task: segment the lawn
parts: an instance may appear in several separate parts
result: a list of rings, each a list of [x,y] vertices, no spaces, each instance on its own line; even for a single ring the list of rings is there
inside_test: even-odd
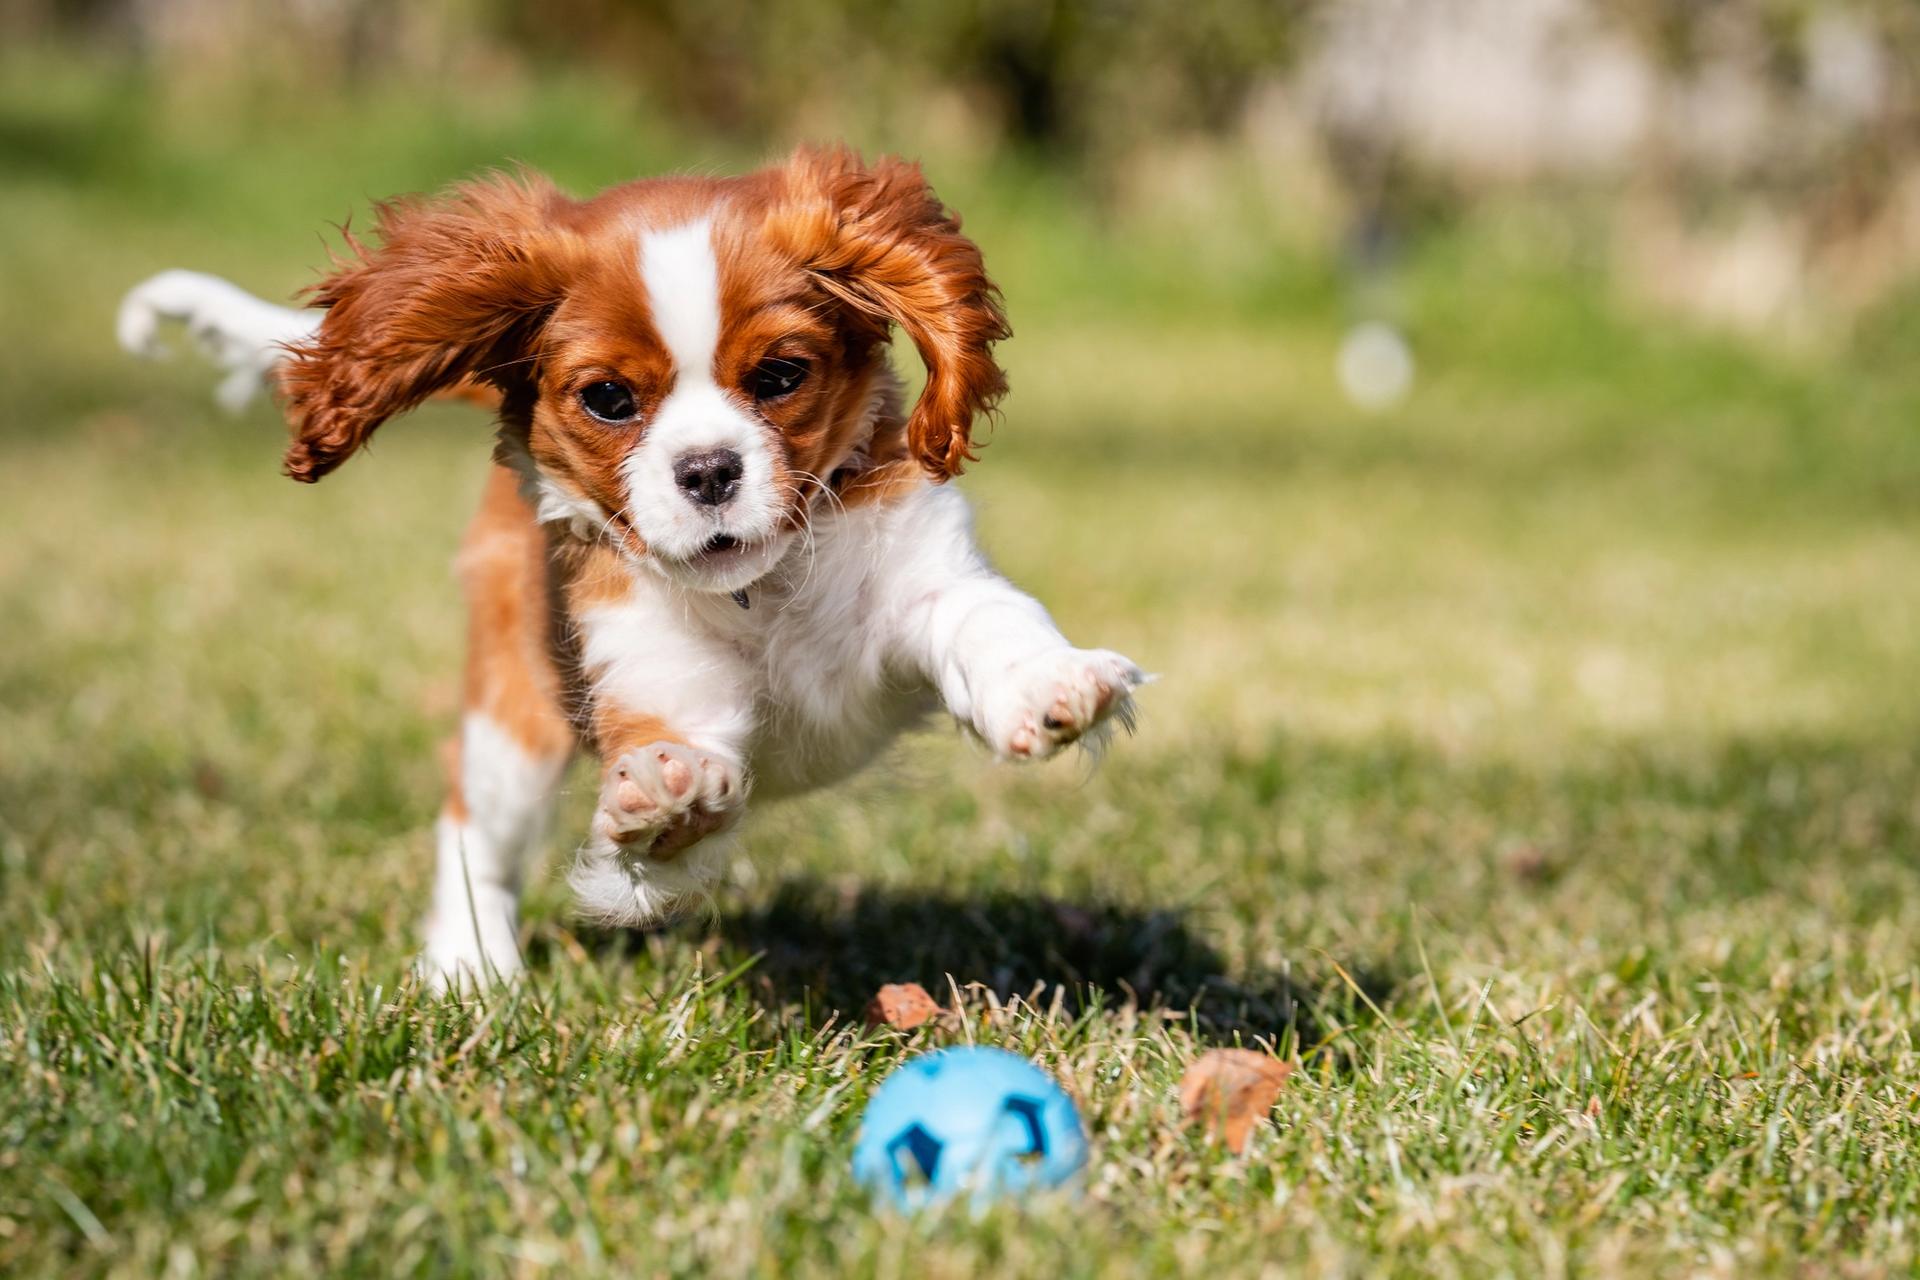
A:
[[[453,727],[461,624],[448,561],[486,467],[486,424],[464,409],[424,411],[313,491],[280,479],[272,409],[222,418],[193,364],[142,365],[111,348],[111,308],[123,287],[164,266],[212,268],[273,296],[311,279],[328,220],[508,157],[538,162],[576,190],[656,168],[750,162],[651,125],[614,94],[536,83],[482,102],[392,98],[232,109],[17,55],[0,83],[0,975],[0,1273],[35,1274],[1372,1274],[1872,1274],[1920,1265],[1920,516],[1920,305],[1894,306],[1820,349],[1779,352],[1691,332],[1615,296],[1602,275],[1475,220],[1436,230],[1411,253],[1402,290],[1424,377],[1406,407],[1376,418],[1346,408],[1330,377],[1345,302],[1326,257],[1262,240],[1255,221],[1117,223],[1042,164],[928,159],[1001,277],[1018,334],[1005,351],[1015,390],[968,489],[992,554],[1083,642],[1121,648],[1163,677],[1144,694],[1141,730],[1104,760],[1007,771],[940,723],[849,789],[755,814],[743,858],[708,913],[643,936],[580,928],[558,879],[594,791],[577,772],[524,928],[531,978],[484,1001],[432,997],[407,972],[430,870],[438,742]],[[1082,1196],[912,1220],[873,1211],[847,1167],[863,1101],[905,1054],[964,1040],[1015,1047],[1056,1073],[1081,1103],[1094,1143]],[[1300,1066],[1242,1158],[1179,1127],[1176,1083],[1207,1046],[1265,1045]],[[907,1035],[861,1025],[866,997],[889,980],[920,980],[964,1016]]]

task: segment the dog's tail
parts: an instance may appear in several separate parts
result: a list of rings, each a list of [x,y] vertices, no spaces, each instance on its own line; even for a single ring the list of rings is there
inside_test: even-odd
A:
[[[230,411],[239,412],[260,390],[287,352],[287,346],[311,335],[320,325],[322,312],[298,310],[269,303],[218,277],[185,270],[169,270],[154,276],[127,292],[116,316],[119,344],[132,353],[153,357],[165,356],[169,350],[161,338],[162,322],[180,322],[190,336],[227,375],[216,389],[216,400]]]

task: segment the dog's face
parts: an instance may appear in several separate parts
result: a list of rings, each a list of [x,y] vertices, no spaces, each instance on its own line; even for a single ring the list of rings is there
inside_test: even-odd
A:
[[[891,429],[886,447],[940,479],[957,473],[969,456],[971,423],[1005,388],[990,348],[1007,330],[978,252],[912,166],[886,160],[869,168],[847,153],[802,151],[784,165],[734,180],[668,179],[634,183],[578,203],[536,180],[487,180],[434,201],[388,204],[379,210],[380,247],[363,249],[315,291],[330,312],[316,336],[294,352],[281,378],[296,436],[286,464],[295,479],[316,480],[356,449],[385,418],[466,379],[501,389],[506,443],[532,466],[543,517],[572,520],[689,587],[733,591],[767,573],[802,529],[811,500],[854,470],[877,463],[875,429]],[[906,330],[928,368],[927,387],[907,420],[885,423],[893,384],[884,351],[893,325]]]
[[[544,499],[601,522],[666,574],[696,589],[733,590],[756,580],[781,558],[805,517],[807,504],[868,433],[886,374],[872,318],[841,303],[817,283],[800,260],[771,244],[767,219],[760,208],[700,208],[689,218],[618,219],[618,231],[593,235],[601,248],[544,325],[529,421],[528,454],[539,469]]]

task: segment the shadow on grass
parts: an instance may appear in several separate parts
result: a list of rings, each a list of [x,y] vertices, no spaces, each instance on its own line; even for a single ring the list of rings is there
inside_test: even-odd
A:
[[[1222,956],[1177,912],[1002,892],[984,895],[921,889],[845,889],[813,880],[789,880],[762,906],[669,930],[682,938],[715,938],[731,956],[759,958],[744,983],[768,1007],[818,1026],[830,1017],[858,1019],[880,986],[892,982],[918,982],[944,1004],[950,998],[949,983],[981,985],[1003,999],[1019,996],[1047,1008],[1058,996],[1067,1012],[1132,1005],[1186,1016],[1203,1042],[1220,1044],[1268,1042],[1310,1051],[1336,1029],[1370,1019],[1372,1014],[1337,975],[1318,988],[1278,974],[1233,975]],[[1393,982],[1349,969],[1368,1000],[1381,1002]],[[614,932],[589,944],[616,950],[638,941],[639,935]]]

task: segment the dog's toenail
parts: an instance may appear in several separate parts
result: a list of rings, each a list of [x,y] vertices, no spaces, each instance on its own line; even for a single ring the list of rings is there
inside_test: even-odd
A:
[[[1064,727],[1064,722],[1050,714],[1043,718],[1042,725],[1049,730],[1058,730]]]

